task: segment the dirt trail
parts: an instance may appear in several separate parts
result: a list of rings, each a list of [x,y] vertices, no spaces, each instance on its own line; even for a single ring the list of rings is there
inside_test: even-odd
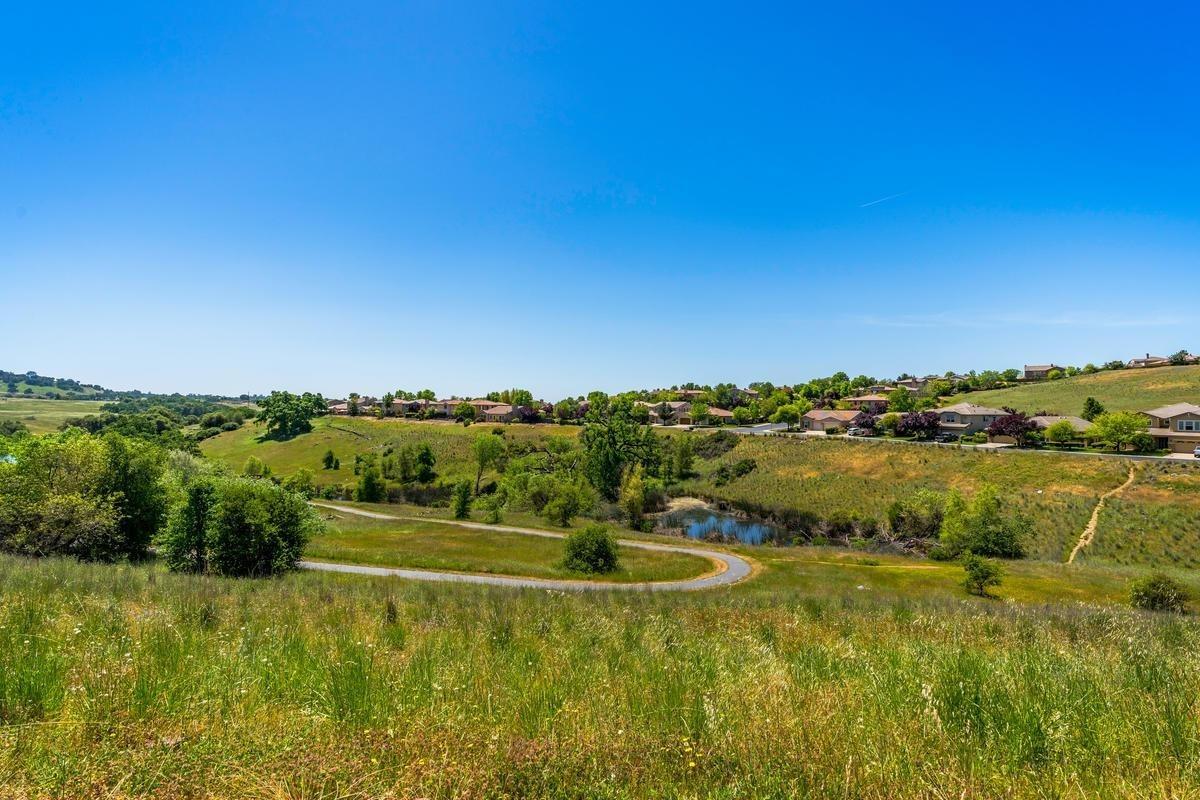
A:
[[[1092,542],[1097,528],[1100,515],[1106,504],[1107,499],[1120,493],[1135,481],[1136,475],[1136,468],[1131,466],[1127,480],[1119,486],[1101,495],[1093,511],[1089,521],[1077,543],[1068,558],[1066,563],[1073,563],[1077,555]]]

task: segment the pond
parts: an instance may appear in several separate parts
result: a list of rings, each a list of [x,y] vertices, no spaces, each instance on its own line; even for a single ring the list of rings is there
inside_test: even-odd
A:
[[[690,538],[701,540],[717,538],[755,545],[777,541],[788,542],[790,538],[785,529],[771,524],[737,517],[727,513],[707,508],[689,508],[666,513],[659,517],[658,526],[662,528],[681,529]]]

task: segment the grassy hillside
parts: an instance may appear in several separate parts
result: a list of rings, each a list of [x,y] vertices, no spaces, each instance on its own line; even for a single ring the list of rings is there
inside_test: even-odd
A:
[[[838,563],[846,554],[763,550],[763,574],[741,588],[682,595],[585,595],[414,584],[391,579],[309,574],[246,582],[171,575],[151,566],[106,566],[0,558],[0,763],[5,795],[16,797],[422,797],[671,798],[1186,797],[1200,793],[1200,739],[1195,736],[1194,702],[1200,691],[1200,622],[1056,603],[1055,594],[1035,591],[1031,606],[965,598],[946,565]],[[1018,565],[1003,591],[1035,568],[1058,575],[1041,581],[1049,588],[1097,574],[1083,568]]]
[[[356,479],[353,473],[354,454],[381,453],[390,447],[397,448],[428,442],[437,457],[436,471],[443,480],[464,477],[474,478],[470,448],[475,437],[502,426],[507,438],[539,440],[546,436],[578,436],[579,428],[571,426],[540,426],[475,424],[468,427],[452,423],[419,423],[388,419],[336,417],[324,417],[314,420],[313,432],[284,441],[262,439],[262,424],[250,424],[237,431],[222,434],[200,443],[205,456],[224,462],[239,471],[251,455],[259,457],[278,475],[288,475],[303,467],[314,471],[317,485],[352,484]],[[331,448],[341,462],[341,470],[322,470],[322,456]]]
[[[1080,415],[1086,397],[1094,396],[1109,410],[1137,411],[1150,409],[1177,402],[1190,402],[1200,404],[1200,365],[1143,369],[1104,371],[1094,374],[961,395],[954,398],[994,407],[1008,406],[1031,413],[1042,411],[1060,414]]]
[[[0,418],[14,418],[22,422],[34,433],[42,433],[57,430],[63,421],[69,418],[98,413],[103,402],[99,401],[69,400],[49,400],[0,397]]]

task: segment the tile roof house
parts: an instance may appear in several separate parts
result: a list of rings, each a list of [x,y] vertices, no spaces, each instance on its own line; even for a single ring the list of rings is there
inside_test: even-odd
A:
[[[485,422],[504,423],[513,421],[517,416],[517,411],[514,406],[502,404],[492,404],[483,411],[483,418]]]
[[[711,422],[719,424],[731,423],[733,420],[733,414],[731,411],[714,406],[710,406],[707,410]]]
[[[879,414],[884,413],[887,409],[889,400],[887,396],[880,394],[866,394],[848,398],[844,400],[857,410],[864,411],[873,414]]]
[[[1043,365],[1024,365],[1023,380],[1042,380],[1046,379],[1051,371],[1056,370],[1063,371],[1063,367],[1052,363]]]
[[[999,417],[1007,416],[1007,411],[963,402],[934,410],[939,415],[939,427],[942,432],[964,435],[984,431]]]
[[[1068,421],[1078,433],[1085,433],[1092,427],[1093,423],[1076,416],[1064,415],[1040,415],[1029,418],[1039,429],[1044,430],[1061,421]]]
[[[1157,356],[1146,353],[1143,358],[1134,358],[1129,360],[1126,365],[1129,368],[1143,368],[1150,367],[1167,366],[1171,363],[1169,358],[1164,356]]]
[[[830,430],[847,428],[855,425],[864,419],[867,415],[858,410],[842,410],[814,409],[802,416],[801,423],[804,430],[816,432],[826,432]]]
[[[1200,406],[1190,403],[1182,402],[1143,412],[1149,419],[1149,433],[1154,439],[1155,447],[1175,453],[1191,453],[1200,443]]]

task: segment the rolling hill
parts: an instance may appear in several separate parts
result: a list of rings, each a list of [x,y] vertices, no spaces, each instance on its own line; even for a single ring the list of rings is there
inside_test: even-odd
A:
[[[955,397],[977,404],[996,407],[1007,406],[1031,413],[1044,412],[1079,415],[1086,397],[1096,397],[1109,411],[1141,411],[1179,402],[1200,403],[1200,365],[1141,369],[1114,370],[994,390],[976,392]]]

